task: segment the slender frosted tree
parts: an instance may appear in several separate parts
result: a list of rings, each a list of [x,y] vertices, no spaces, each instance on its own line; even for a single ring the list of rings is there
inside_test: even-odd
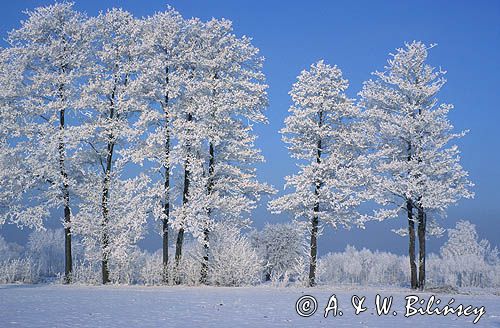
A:
[[[129,13],[120,9],[113,9],[87,21],[86,31],[92,38],[92,51],[94,55],[89,70],[91,77],[84,86],[79,105],[87,116],[79,131],[81,140],[84,145],[78,154],[87,179],[79,187],[83,199],[77,219],[79,232],[85,235],[87,242],[93,238],[95,244],[100,246],[101,251],[100,258],[102,266],[102,282],[106,285],[110,280],[109,260],[119,240],[124,243],[123,238],[133,244],[141,235],[138,227],[145,222],[146,215],[141,204],[145,203],[141,196],[135,194],[131,185],[136,184],[143,185],[142,177],[130,180],[122,178],[123,171],[128,161],[126,148],[135,143],[140,133],[132,123],[132,119],[136,114],[145,110],[144,102],[138,101],[131,83],[137,76],[142,47],[140,43],[141,33],[140,22]],[[137,205],[133,211],[123,212],[127,207],[120,207],[120,192],[131,197],[128,204]],[[136,234],[129,234],[130,238],[126,238],[128,231],[127,224],[136,228]],[[123,220],[122,229],[116,229]]]
[[[285,121],[285,126],[281,131],[292,157],[296,159],[299,169],[297,174],[286,177],[286,187],[293,189],[293,191],[271,202],[270,209],[278,213],[285,211],[293,213],[295,220],[305,220],[305,225],[310,233],[310,246],[309,285],[314,286],[316,281],[317,238],[322,224],[329,224],[334,227],[341,226],[349,227],[354,223],[362,226],[362,221],[356,210],[357,206],[363,201],[364,195],[361,187],[366,176],[356,140],[360,133],[354,124],[360,114],[359,110],[345,94],[349,82],[343,78],[340,69],[320,61],[310,66],[309,70],[302,71],[290,92],[293,102],[289,110],[290,114]]]
[[[16,89],[9,88],[3,89],[8,105],[21,113],[22,117],[12,122],[17,128],[16,132],[18,139],[10,144],[15,150],[17,160],[23,162],[17,166],[19,175],[12,175],[21,180],[11,182],[17,185],[22,180],[21,190],[35,196],[31,198],[27,210],[15,209],[20,212],[11,220],[24,221],[21,217],[27,214],[41,218],[47,217],[52,209],[62,209],[65,232],[65,281],[70,283],[72,267],[71,240],[71,208],[70,197],[78,174],[72,159],[79,140],[74,128],[76,114],[75,103],[80,93],[80,80],[84,78],[84,67],[88,61],[89,39],[82,29],[86,16],[73,10],[73,3],[59,3],[27,12],[28,18],[19,29],[10,32],[8,40],[10,47],[4,54],[3,78],[12,78],[10,86],[16,85]],[[35,186],[39,191],[32,191]]]
[[[136,124],[140,130],[144,132],[144,137],[139,139],[132,156],[134,161],[142,164],[149,163],[149,174],[153,179],[153,186],[152,190],[156,200],[153,210],[155,218],[161,220],[163,276],[163,282],[168,283],[169,241],[169,231],[172,202],[171,192],[172,188],[171,176],[173,172],[172,145],[174,141],[173,128],[173,120],[179,115],[175,111],[182,111],[182,96],[184,82],[187,78],[184,65],[186,56],[189,50],[186,46],[186,22],[175,9],[166,10],[144,20],[142,36],[144,51],[144,60],[139,63],[139,74],[137,79],[132,82],[136,93],[136,97],[143,99],[148,107],[141,115]]]
[[[172,124],[172,132],[177,141],[172,153],[172,164],[182,166],[182,174],[181,181],[178,185],[182,196],[181,205],[173,208],[172,215],[174,219],[172,223],[177,230],[177,236],[175,244],[175,268],[178,269],[182,256],[185,230],[190,226],[189,222],[197,218],[204,205],[203,201],[196,197],[201,194],[203,182],[202,151],[203,135],[200,123],[203,109],[196,106],[195,100],[199,95],[201,89],[198,75],[200,70],[199,65],[200,52],[204,51],[200,39],[203,23],[198,19],[193,18],[186,21],[184,41],[186,51],[182,66],[184,73],[182,92],[179,97],[180,109],[174,116]],[[180,283],[178,275],[176,275],[175,282]]]
[[[425,284],[426,233],[430,227],[427,221],[434,217],[445,216],[447,208],[462,198],[469,198],[474,196],[470,189],[472,184],[468,179],[466,171],[461,167],[458,147],[452,143],[466,133],[453,133],[453,127],[447,117],[453,105],[438,103],[437,95],[446,81],[444,77],[445,72],[434,68],[426,63],[430,47],[420,42],[412,42],[399,49],[390,58],[384,72],[374,72],[376,79],[365,82],[363,89],[360,93],[362,105],[365,109],[364,115],[365,129],[364,140],[373,147],[370,155],[373,174],[371,188],[375,201],[383,207],[375,212],[374,217],[379,220],[395,217],[404,212],[408,220],[409,250],[411,277],[411,287],[423,289]],[[416,224],[419,244],[418,277],[415,250],[415,226]]]
[[[272,188],[256,180],[254,164],[264,160],[254,143],[255,137],[252,133],[252,127],[249,122],[263,123],[267,122],[263,112],[267,104],[266,86],[262,70],[263,59],[259,54],[259,50],[251,44],[251,40],[246,37],[239,38],[234,35],[231,21],[213,19],[206,23],[201,38],[204,42],[203,63],[204,97],[196,98],[205,109],[203,120],[203,127],[205,131],[208,154],[206,173],[206,193],[208,197],[208,206],[205,220],[199,227],[203,234],[203,243],[205,251],[201,277],[203,282],[206,282],[209,256],[209,234],[214,221],[229,221],[242,227],[248,220],[241,222],[243,213],[249,214],[262,194],[272,192]]]
[[[183,108],[188,110],[185,114],[186,119],[177,121],[176,135],[181,143],[179,159],[184,161],[185,172],[189,174],[187,180],[185,175],[183,197],[183,206],[175,210],[176,222],[179,228],[177,248],[180,254],[184,229],[188,230],[203,243],[205,251],[201,276],[202,282],[206,282],[209,256],[209,236],[211,228],[216,221],[230,221],[240,227],[249,222],[247,215],[255,206],[261,194],[272,192],[272,188],[257,181],[254,164],[264,159],[255,148],[251,122],[266,122],[263,111],[267,103],[267,97],[262,68],[262,58],[258,55],[258,51],[246,37],[239,38],[234,35],[231,21],[213,19],[205,24],[196,19],[189,22],[189,30],[188,43],[193,43],[195,51],[191,51],[188,66],[189,70],[186,91],[183,97]]]

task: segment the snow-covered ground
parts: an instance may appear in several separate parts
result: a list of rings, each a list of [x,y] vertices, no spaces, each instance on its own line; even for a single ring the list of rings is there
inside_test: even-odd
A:
[[[114,286],[10,285],[0,285],[0,327],[169,327],[326,327],[385,327],[390,326],[401,327],[406,324],[416,327],[464,327],[468,326],[491,327],[500,327],[500,298],[499,294],[465,295],[436,294],[436,298],[442,299],[440,305],[446,305],[451,298],[455,298],[454,306],[460,304],[478,307],[484,306],[486,311],[477,324],[473,326],[475,315],[458,317],[452,314],[447,316],[421,315],[405,318],[406,296],[411,294],[410,290],[398,289],[382,289],[355,287],[283,288],[261,287],[232,288],[216,287],[160,287]],[[316,298],[318,306],[316,313],[309,317],[300,317],[296,311],[296,301],[304,295],[310,295]],[[394,296],[393,305],[389,314],[378,316],[375,309],[375,295]],[[343,314],[333,317],[330,311],[328,318],[323,318],[324,310],[332,294],[336,295],[339,307]],[[351,301],[353,295],[366,296],[364,305],[368,310],[356,316]],[[427,300],[433,294],[427,293],[417,293],[416,295]]]

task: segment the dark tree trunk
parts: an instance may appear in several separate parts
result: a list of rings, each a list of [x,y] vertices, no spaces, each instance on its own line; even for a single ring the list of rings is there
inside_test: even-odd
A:
[[[416,258],[415,249],[416,246],[415,241],[415,221],[413,213],[413,203],[412,199],[406,199],[406,206],[408,222],[408,228],[409,242],[408,249],[410,265],[410,277],[411,289],[418,289]],[[408,142],[407,149],[407,160],[409,163],[412,159],[412,144]]]
[[[182,251],[184,236],[184,228],[182,224],[178,231],[176,243],[175,258],[176,268],[178,272],[180,263],[182,256]],[[189,166],[190,165],[189,160],[189,154],[188,153],[185,162],[184,167],[184,176],[183,197],[182,201],[183,205],[187,204],[188,200],[189,186],[190,175]],[[180,278],[178,274],[176,274],[176,284],[180,284]],[[190,112],[187,117],[188,122],[192,121],[192,116]],[[188,144],[187,148],[187,152],[189,153],[189,146]]]
[[[165,176],[164,187],[164,202],[163,211],[164,217],[162,221],[162,237],[163,263],[162,282],[167,285],[168,281],[168,268],[169,252],[168,245],[169,239],[168,231],[170,208],[170,125],[170,121],[168,105],[169,103],[169,96],[166,92],[164,99],[163,109],[165,116],[165,155],[164,172]],[[167,66],[165,70],[166,76],[165,84],[169,84],[169,71]]]
[[[71,234],[71,226],[70,228],[71,221],[70,198],[69,192],[68,177],[65,165],[66,154],[65,151],[65,145],[63,137],[63,133],[65,128],[65,110],[64,108],[59,111],[59,129],[61,134],[59,138],[58,150],[59,160],[59,169],[62,182],[62,190],[64,206],[63,210],[64,212],[64,218],[65,252],[65,270],[64,283],[68,285],[71,281],[72,267],[72,257]],[[58,97],[61,103],[65,104],[64,88],[64,84],[60,84],[58,88]],[[66,68],[61,66],[61,72],[65,74]]]
[[[317,250],[317,243],[318,225],[319,221],[317,215],[314,215],[312,219],[311,225],[312,225],[311,231],[310,248],[310,255],[309,278],[309,286],[312,287],[316,285],[316,272]],[[315,212],[317,213],[319,209],[319,203],[315,207]]]
[[[204,249],[203,260],[201,270],[200,282],[203,284],[207,284],[208,282],[207,277],[208,279],[208,274],[209,254],[209,229],[205,228],[203,232],[204,237],[204,241],[203,248]]]
[[[407,200],[406,209],[407,207],[408,221],[409,248],[410,271],[411,287],[413,289],[418,289],[417,276],[416,258],[415,251],[415,222],[413,216],[413,205],[411,200]]]
[[[317,243],[319,219],[319,193],[321,185],[321,181],[317,180],[315,184],[314,194],[316,198],[316,202],[313,209],[314,213],[311,222],[310,254],[309,277],[309,286],[312,287],[316,285],[316,278],[317,256]],[[322,144],[321,138],[317,142],[316,164],[321,164]],[[321,127],[323,123],[323,113],[319,111],[319,121],[318,126]]]
[[[110,135],[107,147],[107,153],[105,173],[103,185],[102,199],[101,201],[102,207],[102,211],[103,219],[101,224],[102,232],[101,240],[102,254],[102,283],[105,284],[110,282],[109,275],[109,234],[108,230],[109,218],[109,204],[110,184],[111,180],[112,160],[114,148],[114,143],[112,134]]]
[[[64,210],[64,220],[65,226],[64,230],[65,238],[65,270],[64,283],[67,284],[71,282],[72,266],[72,257],[71,234],[71,229],[70,225],[71,221],[70,198],[69,193],[68,176],[65,167],[65,145],[62,135],[59,141],[58,149],[59,153],[59,165],[60,173],[63,183],[62,194],[63,192]],[[60,132],[62,133],[65,128],[65,110],[61,109],[59,114]],[[60,90],[61,100],[63,100],[62,89],[61,85]]]
[[[163,265],[162,272],[162,282],[167,285],[168,281],[168,262],[169,258],[168,247],[168,232],[169,226],[168,228],[169,214],[169,204],[168,202],[164,204],[163,212],[165,216],[162,222],[162,242],[163,256],[162,261]],[[167,176],[165,180],[170,180]],[[166,198],[169,195],[165,195]],[[169,192],[164,192],[167,194]],[[167,184],[167,181],[164,183]]]
[[[421,198],[420,196],[418,199],[419,204],[417,210],[418,231],[419,247],[419,267],[418,282],[418,286],[420,290],[424,290],[425,286],[425,271],[426,249],[426,242],[425,238],[426,228],[426,217],[423,207],[422,209]],[[417,156],[418,164],[422,164],[422,159],[419,154]],[[418,109],[418,116],[422,115],[422,109],[420,106]],[[418,77],[416,80],[416,84],[418,84]]]
[[[185,227],[181,226],[178,232],[176,241],[175,258],[176,268],[178,271],[182,255],[182,251],[184,236],[184,228]],[[188,165],[188,161],[186,160],[184,171],[184,177],[183,200],[183,204],[186,204],[188,200],[189,180],[190,179],[189,174],[190,176]],[[177,273],[176,278],[176,284],[180,284],[180,278]]]
[[[426,231],[426,216],[424,210],[419,208],[418,211],[418,228],[419,250],[419,268],[418,285],[420,290],[424,290],[425,286],[426,264],[426,241],[425,237]]]
[[[108,135],[106,159],[106,165],[104,169],[104,176],[101,202],[102,212],[101,232],[102,270],[102,283],[106,284],[110,282],[109,275],[109,233],[108,229],[109,221],[109,201],[111,176],[113,157],[115,142],[113,133],[111,131]],[[116,83],[116,77],[115,79],[115,85],[110,98],[110,106],[109,119],[115,119],[115,109]]]
[[[204,234],[204,253],[201,271],[201,276],[200,280],[202,284],[207,284],[208,269],[209,261],[209,234],[210,232],[208,226],[206,226],[203,232]],[[213,180],[215,168],[215,151],[214,146],[211,141],[209,144],[209,170],[208,175],[209,173],[207,188],[207,192],[209,196],[212,193],[214,182]],[[208,215],[210,218],[211,210],[212,209],[208,209]]]
[[[209,236],[210,232],[209,227],[209,222],[207,222],[205,227],[203,231],[204,237],[203,245],[204,251],[203,260],[201,270],[200,282],[203,284],[207,284],[208,271],[209,263],[209,251],[210,253]],[[210,139],[209,144],[209,162],[208,173],[207,194],[209,197],[212,193],[214,184],[215,160],[215,151],[213,142]],[[211,208],[208,208],[207,213],[208,218],[210,219],[211,212]],[[215,98],[216,96],[216,92],[215,87],[212,91],[212,97]],[[218,79],[218,75],[216,72],[213,77],[214,81]],[[215,123],[215,115],[213,115],[213,119]]]
[[[65,219],[64,217],[65,225],[64,231],[65,237],[65,272],[64,283],[67,284],[71,283],[72,277],[72,241],[70,224],[71,220],[71,214],[69,206],[65,205],[64,210]],[[69,201],[69,195],[68,197],[68,203]],[[66,194],[65,197],[66,199]]]

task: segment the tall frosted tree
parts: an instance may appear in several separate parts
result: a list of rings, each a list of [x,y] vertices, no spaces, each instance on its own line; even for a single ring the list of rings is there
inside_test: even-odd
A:
[[[136,125],[144,134],[143,138],[137,140],[138,144],[133,151],[133,161],[142,164],[146,162],[150,164],[149,169],[153,182],[152,192],[155,196],[156,201],[153,210],[155,217],[161,220],[163,276],[163,282],[168,283],[169,239],[169,232],[172,203],[171,193],[172,187],[173,160],[172,145],[174,141],[173,128],[173,121],[182,109],[182,97],[184,82],[187,78],[185,66],[185,59],[189,51],[186,47],[186,22],[176,10],[171,9],[167,11],[158,13],[146,19],[142,26],[143,30],[142,34],[143,42],[144,60],[139,63],[139,77],[132,82],[136,97],[141,98],[146,103],[147,109],[142,112]]]
[[[286,177],[286,186],[294,191],[270,202],[270,210],[279,213],[284,211],[293,213],[296,220],[306,220],[305,225],[310,232],[310,246],[309,285],[314,286],[316,281],[317,239],[322,223],[330,224],[334,227],[341,226],[349,227],[354,223],[362,226],[362,221],[357,212],[357,207],[366,196],[361,188],[367,175],[364,171],[363,160],[356,142],[361,132],[356,128],[355,123],[360,114],[359,110],[345,94],[349,82],[343,78],[340,69],[320,61],[310,66],[309,70],[302,71],[290,92],[293,103],[289,110],[290,114],[285,121],[285,126],[281,131],[292,157],[296,159],[299,170],[297,174]]]
[[[75,122],[74,117],[78,115],[75,111],[75,103],[80,92],[80,80],[84,78],[83,68],[88,61],[88,35],[82,32],[85,16],[73,10],[72,3],[60,3],[27,11],[28,18],[19,29],[10,32],[8,40],[10,47],[3,54],[3,78],[13,79],[8,83],[17,87],[3,89],[5,97],[9,91],[6,105],[22,114],[12,124],[17,127],[15,135],[18,139],[10,143],[16,156],[12,156],[23,163],[16,164],[18,171],[14,183],[18,185],[22,193],[30,194],[31,201],[25,203],[27,210],[17,208],[14,220],[23,221],[22,217],[26,214],[41,218],[47,217],[52,209],[62,209],[65,232],[65,281],[70,282],[72,267],[71,240],[71,208],[70,197],[78,174],[72,159],[79,140],[74,128]]]
[[[144,195],[145,177],[140,176],[136,178],[124,179],[123,172],[128,161],[127,148],[136,141],[140,133],[132,123],[132,118],[145,109],[144,102],[138,101],[131,83],[137,76],[140,57],[142,49],[140,42],[140,22],[129,13],[120,9],[113,9],[88,20],[85,31],[92,37],[92,55],[89,73],[91,77],[84,86],[79,105],[86,117],[79,130],[80,139],[83,144],[78,154],[86,179],[78,188],[83,200],[77,218],[77,227],[87,243],[100,247],[100,258],[102,266],[102,280],[104,284],[110,281],[109,259],[119,251],[127,248],[117,246],[134,244],[142,235],[142,229],[147,216]]]
[[[172,153],[172,161],[174,165],[179,165],[182,169],[182,175],[179,187],[182,200],[180,205],[173,208],[172,215],[174,219],[172,223],[177,230],[177,236],[175,244],[175,267],[178,268],[182,257],[185,230],[190,227],[190,222],[199,216],[200,209],[204,206],[203,201],[196,197],[202,193],[203,187],[202,146],[204,136],[200,124],[203,108],[196,106],[195,100],[200,94],[199,64],[200,52],[204,51],[200,39],[203,23],[198,19],[194,18],[186,21],[184,40],[186,52],[182,64],[184,75],[182,86],[183,91],[179,96],[179,111],[174,116],[172,124],[172,132],[177,141]],[[175,277],[176,283],[180,283],[178,275]]]
[[[423,289],[425,285],[426,232],[431,228],[428,219],[446,215],[446,209],[460,199],[474,197],[469,188],[473,185],[468,179],[466,171],[461,167],[458,147],[452,143],[466,133],[455,133],[447,115],[454,106],[438,102],[437,95],[445,83],[444,71],[436,69],[426,63],[430,47],[420,42],[412,42],[397,50],[388,61],[385,71],[374,73],[376,79],[365,82],[361,93],[361,103],[364,108],[364,140],[373,148],[369,156],[373,171],[371,188],[375,201],[383,207],[375,212],[374,217],[379,220],[395,217],[404,212],[408,220],[409,250],[411,277],[411,287]],[[415,250],[415,226],[416,224],[419,244],[418,277]]]
[[[254,164],[264,159],[254,144],[255,137],[252,133],[252,127],[249,122],[265,123],[266,119],[263,112],[267,104],[266,86],[262,70],[263,59],[259,54],[259,50],[251,44],[250,39],[246,37],[238,38],[234,35],[231,21],[213,19],[206,23],[201,38],[204,42],[203,63],[204,96],[195,99],[205,108],[203,120],[208,154],[206,174],[206,193],[208,197],[208,206],[205,219],[199,227],[203,234],[203,242],[205,252],[201,275],[202,281],[206,281],[209,256],[209,234],[214,221],[228,221],[241,226],[242,214],[251,212],[262,193],[272,192],[272,189],[256,180]]]
[[[205,251],[202,268],[201,279],[206,283],[209,255],[209,236],[211,228],[216,221],[223,221],[242,226],[249,221],[246,217],[255,206],[261,194],[272,192],[272,188],[257,181],[254,164],[263,160],[259,151],[255,148],[251,122],[267,122],[263,112],[267,102],[266,85],[261,71],[263,59],[258,55],[259,50],[252,45],[248,37],[239,38],[234,35],[231,21],[213,19],[205,24],[195,19],[190,21],[188,42],[195,42],[194,51],[190,52],[187,90],[183,97],[184,108],[189,108],[185,120],[179,120],[176,131],[182,147],[180,159],[187,158],[185,165],[189,176],[185,183],[189,201],[175,211],[177,223],[182,229],[186,228],[203,242]],[[182,240],[178,238],[177,249],[181,250]]]

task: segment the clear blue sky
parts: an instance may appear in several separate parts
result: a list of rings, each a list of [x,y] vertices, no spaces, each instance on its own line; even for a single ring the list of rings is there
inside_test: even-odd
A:
[[[364,80],[370,78],[370,72],[383,69],[389,53],[407,41],[418,40],[439,45],[430,52],[430,63],[448,71],[448,82],[440,95],[440,100],[454,104],[455,108],[450,117],[457,130],[470,129],[470,133],[459,143],[462,151],[462,162],[475,184],[476,199],[462,201],[448,211],[449,216],[443,223],[446,227],[453,226],[458,219],[467,219],[475,223],[481,237],[489,239],[492,243],[500,246],[500,1],[261,1],[214,1],[209,0],[139,1],[76,0],[76,8],[92,15],[111,7],[122,7],[139,17],[163,10],[168,3],[185,17],[224,18],[232,20],[237,34],[251,36],[266,58],[265,68],[269,89],[270,105],[267,112],[270,124],[256,128],[259,138],[258,144],[268,161],[259,167],[259,177],[281,190],[284,176],[296,171],[278,132],[282,126],[290,103],[288,92],[298,73],[315,61],[322,59],[339,66],[350,81],[349,95],[355,98]],[[320,240],[320,253],[342,249],[349,243],[361,247],[406,253],[406,241],[389,231],[405,223],[400,219],[385,223],[370,223],[364,231],[355,229],[350,231],[326,229]],[[19,21],[26,17],[21,12],[53,1],[3,1],[0,16],[0,33],[5,38],[7,31],[19,26]],[[279,222],[287,219],[267,213],[263,206],[255,212],[256,226],[262,226],[263,222]],[[11,226],[0,232],[10,240],[23,239]],[[437,251],[444,238],[430,241],[430,251]],[[160,247],[159,237],[150,237],[147,242],[148,248],[155,244]]]

